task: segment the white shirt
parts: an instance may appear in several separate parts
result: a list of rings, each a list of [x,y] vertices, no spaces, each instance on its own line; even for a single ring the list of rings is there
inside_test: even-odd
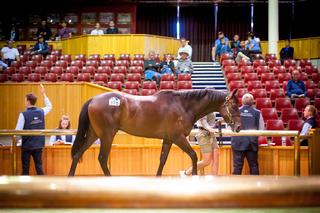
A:
[[[188,52],[188,57],[186,58],[191,59],[192,55],[192,47],[190,45],[186,44],[184,47],[180,47],[178,50],[178,54],[177,59],[180,59],[181,58],[180,53],[181,52],[183,51],[184,53],[185,51]]]
[[[18,130],[23,130],[24,125],[25,123],[25,119],[22,112],[21,114],[20,112],[16,127],[15,129]],[[48,98],[47,96],[44,100],[45,106],[45,107],[41,109],[44,111],[44,115],[48,114],[51,110],[52,109],[52,105],[49,99]]]
[[[72,135],[72,142],[71,143],[66,141],[66,135],[61,135],[61,140],[67,144],[73,144],[73,143],[75,139],[75,135]],[[53,145],[57,140],[55,135],[54,135],[50,137],[50,145]]]
[[[4,59],[10,59],[15,60],[18,55],[19,57],[19,53],[17,49],[15,48],[13,48],[3,47],[1,50]]]
[[[91,35],[103,35],[104,34],[103,30],[99,30],[95,29],[91,31]]]

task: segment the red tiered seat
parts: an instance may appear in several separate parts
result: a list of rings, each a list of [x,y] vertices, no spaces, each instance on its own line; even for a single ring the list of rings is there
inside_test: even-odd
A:
[[[305,81],[307,81],[309,77],[308,76],[305,72],[301,72],[303,73],[300,73],[300,80]]]
[[[144,61],[142,60],[132,60],[131,62],[131,66],[145,67],[144,66]]]
[[[100,61],[100,54],[90,54],[89,57],[89,59],[87,60],[96,61],[99,63]]]
[[[63,72],[63,67],[58,66],[54,66],[56,67],[52,67],[50,70],[50,73],[54,73],[58,75],[58,76],[62,76],[61,75]]]
[[[74,74],[70,73],[62,73],[60,79],[62,81],[70,82],[74,82]]]
[[[134,54],[133,60],[140,60],[144,61],[144,54]]]
[[[152,95],[156,93],[156,89],[142,89],[141,92],[142,97],[143,96],[147,96]]]
[[[266,129],[269,130],[284,130],[284,125],[282,120],[268,120],[266,123]],[[282,142],[281,144],[281,137],[272,137],[272,142],[275,143],[276,146],[281,146]],[[290,138],[288,137],[286,137],[286,145],[289,146],[291,145]]]
[[[311,99],[318,98],[316,97],[320,98],[320,89],[316,88],[314,89],[307,89],[307,97]]]
[[[274,67],[273,68],[273,72],[276,76],[277,75],[280,73],[286,73],[286,68],[283,66],[276,66]]]
[[[153,89],[157,90],[157,85],[155,81],[144,81],[142,85],[142,89]]]
[[[279,73],[278,75],[278,79],[279,83],[284,83],[282,82],[287,81],[291,80],[292,77],[290,73]]]
[[[319,112],[320,110],[320,98],[315,98],[314,103],[314,105]]]
[[[41,60],[40,66],[45,67],[48,69],[50,69],[53,65],[52,61],[48,60],[43,60],[42,62]]]
[[[231,81],[235,81],[242,80],[242,76],[241,73],[229,73],[227,76],[227,82],[230,83]]]
[[[234,66],[235,65],[235,61],[232,59],[225,59],[227,60],[223,60],[222,63],[222,67],[229,66]]]
[[[71,66],[75,66],[79,68],[80,69],[82,69],[83,65],[84,64],[82,60],[75,60],[71,61]]]
[[[62,60],[66,61],[68,65],[71,64],[72,59],[70,54],[65,54],[60,56],[60,60]]]
[[[248,81],[248,87],[247,87],[249,91],[252,91],[254,89],[260,89],[262,88],[262,84],[261,81],[257,80],[252,80],[254,81]]]
[[[302,129],[302,128],[304,121],[301,119],[297,119],[293,120],[289,120],[288,123],[288,130],[292,130],[301,131]]]
[[[226,66],[222,69],[224,70],[226,75],[230,73],[237,73],[238,71],[238,67],[236,66]]]
[[[270,69],[274,69],[274,67],[282,66],[281,65],[281,61],[279,60],[270,60],[269,62],[268,60],[268,65]]]
[[[247,81],[258,81],[259,79],[258,75],[256,74],[258,73],[247,73],[245,74],[244,75],[244,82],[247,83],[249,82]],[[240,76],[241,77],[242,77],[241,73]]]
[[[286,92],[286,88],[288,83],[288,81],[284,81],[282,84],[282,89],[283,87],[284,92]]]
[[[304,82],[306,89],[312,89],[316,88],[316,86],[313,81],[307,80],[309,81],[304,81]]]
[[[112,88],[110,89],[115,89],[121,91],[122,89],[122,82],[118,81],[111,81],[107,83],[107,87]]]
[[[312,78],[311,78],[314,83],[317,84],[320,82],[320,73],[312,73]]]
[[[261,110],[262,116],[265,122],[269,120],[277,120],[278,118],[277,112],[275,108],[262,108]]]
[[[116,62],[116,66],[124,66],[128,68],[129,66],[129,61],[125,60],[117,60]]]
[[[293,108],[283,108],[281,111],[281,118],[283,122],[285,125],[288,124],[288,121],[294,119],[299,119],[299,117],[297,109]]]
[[[123,92],[126,93],[133,95],[138,95],[138,90],[136,89],[124,89]]]
[[[90,73],[79,73],[77,77],[77,81],[91,82],[91,77]]]
[[[177,84],[177,89],[179,90],[183,90],[192,89],[192,82],[190,81],[178,81]]]
[[[308,75],[312,75],[312,73],[318,73],[318,71],[316,67],[314,66],[307,66],[305,67],[305,71]]]
[[[259,75],[260,77],[262,73],[270,73],[270,70],[268,66],[258,66],[256,70],[257,70],[258,77]]]
[[[129,73],[127,77],[127,81],[135,81],[141,83],[141,74],[139,73]]]
[[[113,68],[114,66],[114,61],[112,60],[101,60],[100,65],[101,66],[107,66]]]
[[[104,73],[108,75],[109,77],[111,74],[111,67],[105,66],[100,66],[99,68],[98,66],[97,73]]]
[[[86,62],[86,66],[93,66],[96,70],[98,68],[99,64],[99,62],[95,60],[89,60]]]
[[[0,73],[0,82],[2,83],[8,81],[8,74],[6,74]]]
[[[277,60],[277,58],[276,54],[267,54],[269,53],[265,54],[265,59],[267,62],[270,61]]]
[[[115,66],[113,69],[113,73],[118,73],[119,74],[120,73],[124,75],[128,74],[127,73],[127,67],[125,66]]]
[[[108,81],[108,75],[105,73],[96,73],[94,76],[94,82],[100,85],[103,85],[107,83]],[[98,83],[101,82],[103,83]]]
[[[160,90],[174,90],[175,88],[175,82],[173,81],[161,81],[160,84]]]
[[[20,61],[12,61],[10,67],[16,67],[14,68],[18,69],[22,66],[22,62]]]
[[[130,59],[130,54],[123,54],[125,53],[121,54],[120,55],[118,59],[119,60],[127,60],[129,63]]]
[[[306,66],[312,66],[311,61],[308,59],[301,59],[299,63],[299,66],[304,69]]]
[[[103,58],[105,60],[110,60],[114,62],[115,62],[115,55],[113,54],[105,54]]]
[[[254,70],[255,69],[259,66],[266,66],[266,62],[262,59],[257,59],[259,60],[254,60],[253,63]]]
[[[58,60],[58,56],[54,55],[50,54],[52,55],[47,55],[46,58],[47,61],[51,61],[52,64],[56,64],[54,63]]]
[[[20,56],[20,60],[22,63],[23,64],[24,64],[28,61],[30,60],[30,55],[28,54],[24,54]]]
[[[24,75],[19,73],[14,73],[16,74],[12,74],[11,79],[11,81],[16,82],[20,82],[24,81]]]
[[[175,79],[174,74],[163,74],[161,77],[161,81],[174,81]]]
[[[191,74],[179,74],[178,77],[178,81],[192,81]]]
[[[77,76],[79,72],[79,70],[80,70],[78,66],[69,66],[71,67],[67,67],[66,72],[67,73],[71,73],[75,76]]]
[[[43,59],[43,56],[41,55],[33,55],[31,58],[31,60],[36,62],[37,65],[41,65],[40,64]]]
[[[258,145],[268,144],[267,139],[267,137],[265,136],[259,136],[258,139]]]
[[[267,93],[265,89],[253,89],[251,92],[251,93],[255,99],[258,98],[265,98],[267,97]]]
[[[57,82],[58,78],[57,74],[53,73],[46,73],[44,78],[46,82],[47,81],[52,82]]]
[[[27,67],[28,67],[33,71],[37,65],[38,64],[34,61],[27,61],[25,65]]]
[[[300,75],[302,72],[302,68],[299,66],[290,66],[288,69],[289,73],[292,74],[292,72],[296,70],[299,71]]]
[[[275,107],[278,112],[282,112],[280,111],[284,108],[292,108],[291,101],[289,98],[277,98],[275,101]]]
[[[32,73],[31,68],[27,66],[22,66],[24,67],[20,67],[18,72],[21,74],[26,75],[26,76],[31,73]]]
[[[124,87],[125,85],[125,89],[134,89],[139,90],[140,84],[138,81],[127,81],[126,83],[125,81]]]
[[[251,62],[249,60],[241,59],[243,60],[239,60],[238,62],[238,66],[239,70],[242,66],[251,66]]]
[[[88,73],[92,76],[94,76],[96,69],[96,67],[87,65],[82,68],[82,73]]]
[[[238,89],[237,93],[237,97],[240,98],[242,98],[243,95],[249,92],[248,91],[246,88],[241,88],[239,89]]]
[[[278,98],[285,98],[285,91],[284,93],[283,89],[271,89],[270,92],[270,98],[273,102],[274,101]]]
[[[118,81],[124,83],[125,77],[126,76],[122,73],[112,73],[110,77],[110,81]]]
[[[284,65],[286,68],[287,69],[291,66],[296,66],[296,61],[292,59],[286,59],[288,60],[284,60]]]
[[[310,99],[308,98],[296,98],[295,101],[295,108],[296,108],[298,112],[303,112],[306,106],[310,104]]]
[[[64,68],[63,69],[63,70],[67,70],[66,69],[68,65],[68,62],[64,60],[60,60],[56,62],[55,65],[56,66]]]
[[[276,80],[272,80],[274,81],[266,81],[265,84],[265,88],[268,93],[271,89],[279,89],[280,87],[280,85],[278,81]]]
[[[133,66],[129,67],[129,68],[128,72],[131,73],[138,73],[142,75],[144,70],[143,67],[136,66]]]
[[[223,53],[225,54],[221,54],[220,59],[220,63],[221,63],[225,60],[233,59],[233,54],[229,53]]]
[[[79,60],[83,62],[85,65],[86,61],[86,55],[84,54],[78,54],[76,55],[75,56],[75,60]]]
[[[254,73],[254,68],[251,66],[242,66],[240,69],[241,74],[244,75],[248,73]]]
[[[262,73],[261,76],[261,81],[263,84],[267,81],[271,81],[275,80],[275,77],[273,73]]]
[[[54,56],[60,57],[61,55],[62,50],[60,49],[55,49],[51,51],[51,55],[56,55]]]
[[[244,88],[245,88],[245,84],[243,80],[238,80],[240,81],[231,81],[229,84],[229,90],[232,91],[235,89]]]
[[[48,68],[43,66],[40,66],[35,68],[35,73],[40,74],[43,78],[44,75],[48,73]]]
[[[9,67],[3,71],[4,74],[11,75],[15,73],[16,73],[17,69],[14,67]]]
[[[41,75],[36,73],[32,73],[28,75],[28,81],[35,82],[40,82],[41,80]]]
[[[270,99],[271,98],[256,98],[255,101],[256,108],[260,110],[264,108],[272,108],[272,103]]]

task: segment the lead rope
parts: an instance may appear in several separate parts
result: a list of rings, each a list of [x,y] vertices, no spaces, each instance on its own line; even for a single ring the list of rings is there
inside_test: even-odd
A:
[[[218,123],[219,137],[219,147],[223,146],[222,145],[222,123],[219,119]]]

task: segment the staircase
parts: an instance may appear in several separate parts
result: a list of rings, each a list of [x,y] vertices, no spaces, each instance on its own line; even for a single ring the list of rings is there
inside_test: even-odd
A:
[[[225,80],[222,72],[221,67],[218,63],[214,64],[211,62],[193,62],[194,71],[192,75],[193,89],[203,89],[207,87],[213,87],[217,90],[222,90],[227,91],[227,88]]]

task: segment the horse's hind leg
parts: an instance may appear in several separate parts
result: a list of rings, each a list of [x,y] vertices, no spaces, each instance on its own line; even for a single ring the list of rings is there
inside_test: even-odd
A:
[[[192,175],[197,175],[197,163],[198,159],[196,153],[192,148],[188,141],[186,140],[185,136],[182,135],[173,142],[180,148],[187,154],[188,154],[192,161]]]
[[[68,176],[74,176],[76,169],[78,163],[80,158],[81,158],[84,152],[93,144],[96,139],[97,141],[97,137],[94,131],[90,125],[86,134],[86,138],[84,140],[83,144],[75,155],[71,157],[73,158],[71,167]]]
[[[163,141],[162,148],[161,152],[160,161],[159,167],[157,172],[157,176],[161,176],[162,174],[163,169],[165,164],[170,150],[172,145],[172,142],[168,140],[164,139]]]
[[[100,151],[98,159],[105,176],[109,176],[111,175],[107,164],[108,158],[111,148],[113,140],[114,137],[117,131],[118,130],[112,129],[108,129],[103,131],[103,135],[100,138],[101,143],[100,147]]]

